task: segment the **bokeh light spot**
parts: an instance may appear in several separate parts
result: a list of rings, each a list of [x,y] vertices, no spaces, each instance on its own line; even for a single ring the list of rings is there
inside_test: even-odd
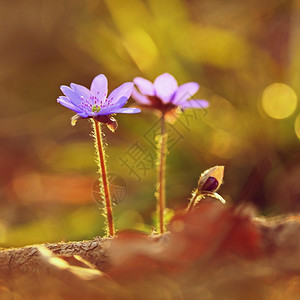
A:
[[[266,114],[271,117],[277,119],[282,119],[286,118],[292,114],[295,110],[297,106],[297,96],[293,89],[285,84],[279,83],[275,83],[270,85],[264,90],[262,98],[262,106]]]
[[[295,121],[295,125],[294,123],[295,128],[295,132],[298,138],[300,139],[300,113],[299,113],[296,118]]]

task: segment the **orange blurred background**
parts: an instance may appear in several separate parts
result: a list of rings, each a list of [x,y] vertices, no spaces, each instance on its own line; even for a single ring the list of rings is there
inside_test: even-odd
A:
[[[126,81],[130,81],[136,76],[143,76],[152,80],[161,73],[168,72],[174,75],[180,84],[196,80],[202,86],[196,97],[211,101],[207,111],[187,111],[170,127],[173,133],[172,145],[167,161],[167,198],[170,211],[185,206],[201,172],[215,165],[225,165],[225,181],[219,193],[230,203],[253,202],[261,214],[272,215],[284,212],[296,212],[300,210],[300,169],[299,150],[300,128],[299,98],[300,86],[300,1],[272,0],[261,1],[253,0],[238,1],[156,0],[78,0],[26,1],[17,0],[0,2],[1,22],[0,39],[0,89],[1,93],[0,132],[0,246],[18,246],[32,243],[84,239],[103,234],[103,220],[95,192],[96,168],[89,121],[81,121],[73,128],[69,125],[72,112],[55,103],[60,94],[59,85],[73,82],[88,86],[97,74],[104,73],[109,78],[109,91]],[[150,159],[147,166],[129,155],[136,145],[151,157],[155,157],[155,149],[149,139],[158,119],[149,111],[134,116],[118,115],[119,128],[114,135],[106,130],[108,165],[113,178],[117,178],[114,187],[116,200],[115,221],[119,229],[132,228],[149,231],[155,223],[155,168]],[[130,165],[123,164],[126,158]]]

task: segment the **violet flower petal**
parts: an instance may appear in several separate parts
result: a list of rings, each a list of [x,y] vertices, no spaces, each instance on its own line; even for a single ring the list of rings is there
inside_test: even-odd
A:
[[[104,74],[100,74],[93,79],[91,86],[91,94],[97,98],[99,102],[97,103],[100,103],[106,99],[108,91],[108,84],[107,79]]]
[[[73,103],[69,100],[69,98],[62,96],[60,96],[57,100],[58,103],[72,110],[77,113],[80,112],[82,112],[82,109],[78,107]]]
[[[78,84],[72,83],[70,85],[71,87],[74,91],[78,97],[83,97],[85,99],[89,99],[91,95],[90,90],[83,86]]]
[[[103,116],[113,114],[116,109],[120,109],[118,108],[104,107],[106,108],[101,109],[100,111],[95,114],[98,116]]]
[[[120,98],[119,99],[114,105],[110,106],[112,107],[121,108],[125,105],[128,100],[129,99],[125,96],[124,96]]]
[[[75,91],[70,88],[71,87],[65,86],[64,85],[60,87],[61,90],[65,95],[68,99],[76,105],[79,106],[82,101],[82,100],[75,92]]]
[[[129,107],[127,108],[123,108],[115,109],[113,113],[121,113],[130,114],[139,113],[142,111],[138,108]]]
[[[111,106],[107,106],[102,108],[97,114],[98,115],[106,115],[114,113],[115,110],[121,108],[125,105],[128,100],[126,97],[121,97],[118,101],[118,102]]]
[[[108,98],[108,102],[112,103],[113,104],[117,103],[121,97],[125,97],[128,99],[130,96],[132,92],[134,84],[131,82],[126,82],[111,92],[111,93]]]
[[[176,92],[176,93],[172,102],[175,105],[179,105],[187,100],[195,94],[199,89],[199,84],[195,82],[190,82],[188,83],[187,83],[180,85]]]
[[[93,117],[91,115],[86,112],[82,111],[84,112],[78,112],[77,114],[83,118]]]
[[[138,103],[144,105],[151,105],[151,101],[149,101],[149,99],[145,96],[138,92],[136,88],[134,88],[132,92],[131,97]]]
[[[177,81],[176,80],[172,75],[168,73],[164,73],[156,78],[154,82],[154,86],[157,97],[159,97],[162,101],[165,104],[170,102],[172,97],[176,91],[178,87]]]
[[[136,85],[141,93],[142,94],[150,96],[155,96],[155,93],[153,84],[148,80],[141,77],[137,77],[133,79],[134,84]]]
[[[192,108],[191,109],[195,108],[196,109],[203,109],[208,107],[209,106],[209,102],[205,100],[196,100],[192,99],[192,100],[184,102],[185,103],[180,104],[182,110],[188,109]]]

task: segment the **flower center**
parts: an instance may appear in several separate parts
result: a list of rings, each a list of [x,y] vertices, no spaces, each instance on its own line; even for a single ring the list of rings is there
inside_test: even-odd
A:
[[[92,110],[93,112],[97,112],[97,113],[101,110],[101,106],[99,106],[95,104],[92,106]]]
[[[100,100],[99,96],[100,92],[96,92],[98,93],[95,95],[90,95],[90,97],[88,99],[83,96],[80,97],[82,101],[81,100],[80,106],[85,112],[90,113],[88,112],[98,113],[101,111],[100,110],[106,107],[113,105],[112,100],[114,99],[110,98],[109,100],[106,96],[107,96],[107,93],[104,94],[102,100]]]

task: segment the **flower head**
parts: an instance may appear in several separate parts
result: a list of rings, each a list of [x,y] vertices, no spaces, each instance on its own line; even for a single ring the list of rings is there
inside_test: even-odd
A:
[[[142,106],[154,109],[159,110],[164,114],[169,112],[178,107],[180,107],[182,111],[186,109],[193,108],[203,109],[209,106],[208,101],[204,100],[194,100],[196,99],[188,100],[199,90],[199,84],[195,82],[190,82],[183,84],[179,86],[176,80],[172,75],[168,73],[164,73],[156,78],[153,83],[152,83],[146,79],[139,77],[134,78],[133,82],[134,82],[138,89],[133,88],[132,96],[136,101],[138,103]]]
[[[77,113],[72,119],[72,125],[74,125],[78,119],[87,118],[93,118],[101,122],[112,126],[110,129],[116,128],[116,120],[110,115],[117,113],[124,113],[128,114],[139,113],[141,110],[137,108],[123,108],[131,94],[133,89],[133,82],[127,82],[116,88],[108,97],[108,87],[107,78],[102,73],[101,75],[96,76],[92,82],[90,89],[77,84],[71,83],[70,87],[63,85],[61,89],[65,96],[60,96],[57,100],[57,102]]]
[[[202,192],[216,192],[222,184],[224,175],[224,166],[216,166],[211,168],[204,171],[200,176],[198,183],[198,190]]]
[[[223,182],[224,172],[224,166],[215,166],[203,172],[200,176],[197,189],[198,190],[197,194],[202,196],[203,197],[210,196],[217,199],[222,203],[225,204],[226,202],[222,197],[222,196],[215,192],[217,192]]]

